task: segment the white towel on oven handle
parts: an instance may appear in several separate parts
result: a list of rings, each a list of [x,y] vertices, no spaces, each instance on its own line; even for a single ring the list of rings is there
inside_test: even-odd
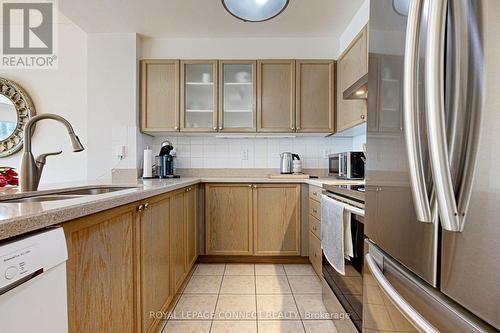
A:
[[[354,256],[351,229],[351,212],[345,209],[347,205],[339,201],[333,199],[323,194],[321,200],[321,244],[325,257],[329,262],[340,274],[345,275],[345,267],[344,258],[349,259]]]

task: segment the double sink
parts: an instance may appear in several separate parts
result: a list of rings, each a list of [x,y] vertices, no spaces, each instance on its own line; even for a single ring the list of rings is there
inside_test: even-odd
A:
[[[91,195],[95,195],[115,192],[137,188],[135,187],[123,187],[113,186],[111,187],[103,186],[101,187],[92,187],[77,189],[64,189],[57,191],[48,193],[40,194],[35,193],[31,195],[25,196],[18,198],[9,199],[5,200],[0,200],[0,203],[19,203],[42,202],[64,200],[78,198]]]

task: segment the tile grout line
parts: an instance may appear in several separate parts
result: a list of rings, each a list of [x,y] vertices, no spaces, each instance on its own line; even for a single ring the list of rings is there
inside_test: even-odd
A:
[[[255,264],[253,265],[254,269],[254,278],[255,296],[255,300],[256,318],[256,332],[258,333],[259,329],[258,323],[259,323],[258,307],[257,302],[257,296],[256,279],[257,279],[256,272],[256,266]]]
[[[291,286],[285,266],[283,265],[287,282],[290,288],[292,297],[296,306],[299,318],[303,328],[304,332],[306,332],[306,330],[299,307],[296,300],[294,291],[293,290]]]
[[[213,321],[214,323],[214,318],[216,314],[216,311],[218,303],[221,290],[223,281],[224,281],[225,271],[226,273],[227,264],[224,264],[224,272],[223,270],[221,282],[220,284],[216,302],[212,319],[210,325],[209,333],[212,331]]]

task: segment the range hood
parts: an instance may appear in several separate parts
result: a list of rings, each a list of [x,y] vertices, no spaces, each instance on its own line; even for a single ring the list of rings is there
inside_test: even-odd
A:
[[[343,98],[344,100],[348,100],[367,99],[368,93],[368,73],[362,76],[362,77],[349,87],[343,92]]]

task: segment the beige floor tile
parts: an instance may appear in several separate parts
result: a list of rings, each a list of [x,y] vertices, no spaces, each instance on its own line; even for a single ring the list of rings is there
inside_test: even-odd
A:
[[[282,264],[256,264],[255,267],[255,274],[258,275],[285,275],[285,271]]]
[[[256,299],[255,295],[219,295],[219,298],[217,302],[217,308],[216,308],[214,320],[234,320],[238,321],[247,320],[257,320],[256,311]]]
[[[198,264],[197,268],[196,269],[193,274],[194,275],[223,275],[224,273],[225,268],[225,264]]]
[[[252,264],[228,264],[227,263],[226,268],[224,275],[255,275],[254,265]]]
[[[336,327],[332,321],[330,320],[320,320],[318,321],[314,320],[316,321],[305,321],[303,322],[305,329],[306,333],[336,333],[338,332]]]
[[[338,332],[343,333],[358,333],[358,331],[356,327],[353,322],[350,319],[346,318],[348,319],[343,319],[335,320],[333,321],[335,326],[336,326]],[[364,327],[363,332],[368,333],[377,333],[380,331],[373,331],[365,328]]]
[[[210,333],[257,333],[257,321],[213,321],[212,326]]]
[[[297,320],[291,321],[275,321],[277,320],[269,321],[260,321],[259,319],[258,326],[258,332],[261,333],[305,333],[302,322]]]
[[[209,321],[168,321],[167,324],[161,333],[210,333],[211,322]]]
[[[288,280],[289,280],[292,291],[295,294],[322,294],[322,287],[319,278],[316,276],[288,276]]]
[[[292,295],[257,295],[257,311],[258,319],[275,320],[298,320],[300,319],[295,301]]]
[[[190,294],[218,294],[222,280],[223,276],[199,276],[193,275],[190,280],[183,293]]]
[[[303,320],[323,320],[332,318],[325,306],[323,302],[322,295],[294,295],[298,308],[300,315]]]
[[[224,276],[222,283],[222,288],[221,286],[220,294],[255,294],[255,276],[238,276]]]
[[[295,275],[312,275],[316,276],[316,274],[314,270],[310,264],[285,264],[284,267],[285,271],[288,276]]]
[[[179,320],[211,320],[214,313],[218,295],[205,295],[187,294],[182,295],[174,309],[172,315],[172,319]]]
[[[286,276],[256,276],[256,290],[257,294],[290,294],[291,292],[288,281]]]

